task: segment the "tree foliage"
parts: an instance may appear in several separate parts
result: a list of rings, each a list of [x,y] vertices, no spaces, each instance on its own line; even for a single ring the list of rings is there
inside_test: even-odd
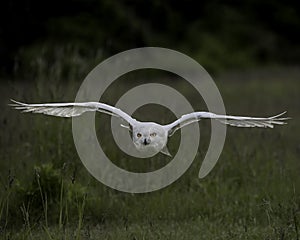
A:
[[[131,48],[146,46],[157,46],[173,48],[193,56],[207,67],[215,70],[230,67],[243,67],[255,64],[284,63],[294,63],[300,60],[300,6],[299,2],[274,0],[270,1],[247,0],[243,1],[229,0],[225,1],[213,0],[198,1],[194,0],[181,1],[175,0],[118,0],[67,0],[63,1],[53,0],[10,0],[1,2],[0,13],[0,59],[1,71],[11,72],[15,63],[16,58],[22,50],[42,43],[48,45],[63,45],[70,44],[78,46],[84,51],[101,48],[106,56]]]

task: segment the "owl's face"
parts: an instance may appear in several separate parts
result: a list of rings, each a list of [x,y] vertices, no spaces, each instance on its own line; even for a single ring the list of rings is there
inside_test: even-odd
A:
[[[153,123],[144,123],[139,126],[140,127],[133,128],[132,134],[132,138],[133,142],[138,150],[142,151],[146,151],[151,149],[157,151],[155,152],[159,152],[166,144],[167,142],[167,134],[163,128],[163,127],[157,124]]]

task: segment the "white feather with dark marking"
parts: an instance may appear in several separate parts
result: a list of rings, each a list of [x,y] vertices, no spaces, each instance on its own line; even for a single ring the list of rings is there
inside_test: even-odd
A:
[[[28,104],[11,100],[12,104],[9,105],[23,112],[32,113],[40,113],[48,115],[63,117],[75,117],[87,112],[99,112],[111,115],[123,119],[129,124],[128,128],[132,135],[132,139],[134,144],[138,150],[143,151],[147,150],[151,148],[155,153],[160,152],[170,156],[170,154],[166,146],[169,137],[173,135],[178,130],[183,127],[192,123],[200,121],[202,119],[212,119],[231,126],[240,127],[253,127],[272,128],[276,125],[281,125],[286,124],[286,120],[291,119],[287,117],[282,117],[286,112],[270,117],[260,118],[262,117],[248,117],[224,115],[220,115],[209,112],[195,112],[184,115],[182,117],[171,123],[166,125],[162,125],[151,122],[142,122],[138,121],[119,109],[103,103],[95,102],[71,103],[56,103],[34,104]]]

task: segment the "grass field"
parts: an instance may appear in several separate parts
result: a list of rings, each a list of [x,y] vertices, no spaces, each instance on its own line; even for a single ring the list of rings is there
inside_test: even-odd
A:
[[[164,189],[155,192],[143,194],[131,194],[115,191],[96,181],[83,166],[76,152],[72,137],[71,120],[31,114],[22,114],[7,107],[9,98],[31,102],[62,101],[73,101],[81,81],[66,81],[62,84],[59,79],[60,74],[50,71],[36,76],[36,81],[2,81],[1,92],[0,181],[0,239],[252,239],[300,239],[300,150],[299,135],[300,103],[299,99],[300,79],[300,68],[277,69],[272,69],[232,73],[217,77],[216,82],[223,97],[228,115],[270,116],[288,109],[288,116],[293,118],[288,125],[271,129],[252,129],[228,128],[225,146],[216,167],[205,179],[197,179],[198,172],[209,143],[210,122],[200,122],[201,138],[199,153],[188,171],[177,181]],[[97,132],[99,140],[114,163],[133,171],[147,171],[159,168],[171,160],[161,154],[146,160],[132,159],[120,151],[113,143],[109,128],[109,117],[97,114],[97,129],[101,125],[105,129]],[[173,87],[181,89],[197,110],[205,109],[204,101],[199,101],[192,89],[179,81],[170,80]],[[112,104],[124,89],[131,87],[125,84],[125,80],[111,87],[115,95],[107,94],[102,100]],[[178,133],[170,143],[171,152],[176,151],[180,137]],[[144,121],[151,117],[141,110],[135,115]],[[161,113],[154,120],[167,122],[175,116],[161,119]],[[164,109],[157,108],[157,112],[170,113]],[[78,80],[80,74],[74,74]]]

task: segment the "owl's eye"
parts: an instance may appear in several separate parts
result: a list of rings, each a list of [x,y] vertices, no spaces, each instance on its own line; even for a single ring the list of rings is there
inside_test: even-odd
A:
[[[151,133],[150,135],[151,137],[155,137],[156,135],[156,133]]]
[[[137,137],[139,138],[143,135],[141,133],[137,133]]]

